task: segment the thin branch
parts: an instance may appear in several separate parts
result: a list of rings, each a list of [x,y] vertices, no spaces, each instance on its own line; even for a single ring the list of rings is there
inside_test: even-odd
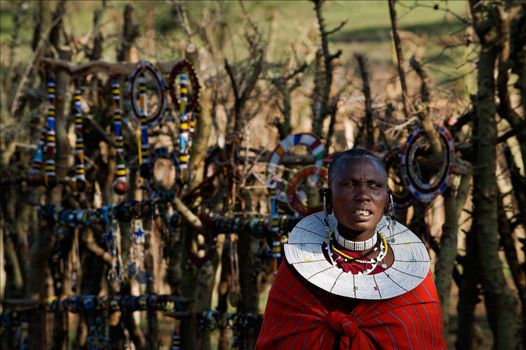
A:
[[[401,42],[398,31],[398,25],[396,15],[395,0],[389,0],[389,6],[391,22],[392,28],[393,40],[396,52],[398,69],[402,91],[402,98],[404,114],[406,119],[409,119],[409,114],[407,102],[407,97],[408,91],[405,77],[405,73],[403,67],[403,54],[401,46]]]

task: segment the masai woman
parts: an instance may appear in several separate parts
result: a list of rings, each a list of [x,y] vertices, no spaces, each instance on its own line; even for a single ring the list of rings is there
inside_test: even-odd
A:
[[[271,289],[256,349],[351,349],[356,350],[379,349],[446,349],[442,333],[442,316],[434,282],[429,269],[430,261],[426,248],[417,236],[395,220],[392,198],[388,192],[386,171],[381,161],[369,151],[356,148],[335,156],[329,167],[329,188],[323,196],[324,211],[305,217],[294,228],[285,247],[285,260],[281,265]]]

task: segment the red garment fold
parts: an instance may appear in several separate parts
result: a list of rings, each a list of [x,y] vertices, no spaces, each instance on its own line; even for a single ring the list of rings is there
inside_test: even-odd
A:
[[[422,283],[414,289],[400,296],[383,300],[358,300],[332,295],[312,285],[297,274],[294,268],[283,262],[279,270],[269,295],[263,323],[255,349],[341,349],[361,350],[374,349],[430,349],[446,349],[442,333],[442,318],[434,281],[430,272]]]

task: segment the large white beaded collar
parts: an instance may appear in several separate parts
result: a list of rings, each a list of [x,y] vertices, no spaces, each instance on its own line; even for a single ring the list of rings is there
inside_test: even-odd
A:
[[[401,295],[417,287],[428,274],[430,265],[430,258],[425,246],[419,238],[405,226],[397,222],[392,233],[387,228],[387,219],[383,217],[376,229],[384,235],[394,255],[394,263],[384,271],[376,274],[360,275],[345,272],[326,259],[322,247],[323,243],[329,240],[329,228],[324,224],[324,212],[318,212],[302,219],[294,228],[289,236],[288,242],[284,247],[285,256],[288,263],[292,265],[307,281],[328,292],[336,295],[353,298],[373,300],[386,299]],[[329,215],[329,222],[330,229],[334,230],[337,223],[334,215]]]

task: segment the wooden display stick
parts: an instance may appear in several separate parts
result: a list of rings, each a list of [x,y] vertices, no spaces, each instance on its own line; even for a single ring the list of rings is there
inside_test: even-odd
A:
[[[67,72],[71,75],[82,77],[94,73],[104,73],[110,76],[115,75],[121,75],[126,76],[131,74],[135,68],[137,64],[132,62],[109,62],[100,60],[82,64],[74,64],[64,60],[49,58],[42,58],[39,63],[47,67],[45,68],[52,71],[63,70]],[[162,74],[169,74],[171,71],[173,66],[181,60],[173,60],[175,61],[161,62],[156,62],[156,66],[160,70]]]

